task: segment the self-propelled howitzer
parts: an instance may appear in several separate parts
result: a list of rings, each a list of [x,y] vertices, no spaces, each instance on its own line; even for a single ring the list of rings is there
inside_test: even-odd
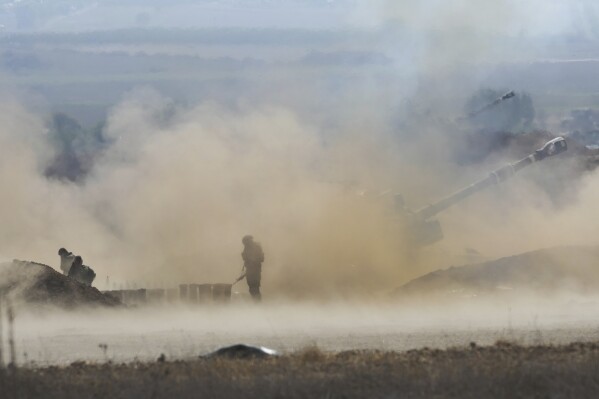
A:
[[[509,178],[527,166],[544,159],[561,153],[567,150],[567,144],[564,138],[558,137],[546,143],[543,147],[535,151],[531,154],[516,162],[508,164],[490,173],[487,177],[472,184],[442,199],[415,212],[409,212],[409,230],[414,244],[419,245],[426,245],[431,244],[442,239],[443,235],[440,224],[437,219],[432,219],[435,215],[456,203],[485,188],[502,182]]]

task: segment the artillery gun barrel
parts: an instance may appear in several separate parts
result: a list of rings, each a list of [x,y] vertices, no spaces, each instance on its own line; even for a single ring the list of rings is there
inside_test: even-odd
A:
[[[480,108],[479,109],[469,113],[466,118],[467,119],[471,119],[488,110],[494,107],[502,102],[511,98],[515,97],[515,92],[513,91],[509,91],[500,97]]]
[[[558,137],[546,143],[542,148],[537,150],[533,153],[518,161],[504,166],[492,172],[485,178],[476,182],[433,204],[427,206],[415,212],[415,216],[421,220],[426,220],[444,210],[463,199],[464,199],[475,193],[484,189],[489,186],[503,182],[527,166],[533,163],[558,154],[567,150],[567,144],[564,138]]]

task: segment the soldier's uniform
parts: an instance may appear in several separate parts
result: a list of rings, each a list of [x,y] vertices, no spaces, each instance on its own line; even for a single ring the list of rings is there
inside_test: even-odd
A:
[[[253,236],[245,236],[242,241],[244,245],[244,249],[242,253],[242,258],[244,262],[244,267],[246,274],[246,279],[249,289],[250,294],[254,300],[259,301],[261,300],[260,286],[262,263],[264,260],[264,254],[260,244],[253,241]]]
[[[83,265],[82,257],[76,256],[68,273],[68,277],[72,278],[77,281],[85,285],[90,286],[95,278],[96,274],[90,267]]]
[[[64,275],[68,275],[73,262],[75,258],[75,255],[71,252],[68,251],[64,248],[60,248],[58,252],[58,256],[59,255],[61,259],[60,268],[62,271]]]

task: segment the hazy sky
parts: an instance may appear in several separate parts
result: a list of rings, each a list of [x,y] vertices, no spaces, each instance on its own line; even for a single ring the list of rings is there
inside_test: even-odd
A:
[[[479,32],[506,34],[513,36],[530,35],[581,34],[595,37],[598,31],[598,6],[596,1],[590,0],[428,0],[419,2],[382,0],[285,0],[273,1],[261,0],[167,1],[161,0],[147,1],[127,0],[123,1],[57,0],[50,2],[40,0],[0,1],[0,22],[6,30],[95,30],[134,27],[204,28],[224,27],[332,29],[349,28],[377,28],[392,21],[407,27],[434,29],[434,21],[441,19],[444,25],[452,25],[456,28],[467,28],[475,23]]]

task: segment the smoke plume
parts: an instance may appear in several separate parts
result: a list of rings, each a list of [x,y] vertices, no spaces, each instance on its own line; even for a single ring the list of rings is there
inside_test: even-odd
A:
[[[374,21],[388,30],[379,47],[394,57],[399,78],[388,84],[339,90],[352,99],[338,99],[333,107],[339,117],[332,132],[320,119],[304,118],[305,111],[262,98],[248,98],[231,107],[207,101],[185,107],[151,89],[138,89],[127,94],[111,111],[103,132],[112,144],[100,157],[84,182],[75,183],[45,178],[44,169],[52,155],[43,117],[14,101],[0,101],[0,182],[4,188],[0,209],[0,258],[30,259],[58,266],[57,248],[64,247],[82,256],[85,263],[97,270],[99,286],[109,277],[112,282],[136,281],[139,285],[173,285],[184,282],[232,282],[241,270],[241,238],[249,233],[262,243],[266,256],[263,285],[266,293],[325,296],[383,292],[425,271],[463,261],[464,251],[470,247],[489,257],[562,244],[596,244],[597,226],[598,173],[586,174],[572,201],[557,209],[548,194],[530,179],[543,173],[550,175],[560,168],[559,160],[533,166],[510,181],[475,196],[440,216],[447,240],[418,252],[409,246],[390,195],[401,191],[413,210],[479,178],[511,159],[496,157],[474,167],[461,165],[451,158],[451,150],[460,145],[441,117],[459,107],[452,94],[479,87],[480,76],[464,76],[459,69],[466,63],[505,59],[509,54],[499,36],[520,26],[522,9],[509,2],[426,1],[409,7],[396,2],[379,2]],[[307,91],[283,70],[279,79],[288,87],[270,89],[303,99],[287,103],[306,104],[320,99],[302,97]],[[425,104],[435,112],[410,113],[412,104]]]

